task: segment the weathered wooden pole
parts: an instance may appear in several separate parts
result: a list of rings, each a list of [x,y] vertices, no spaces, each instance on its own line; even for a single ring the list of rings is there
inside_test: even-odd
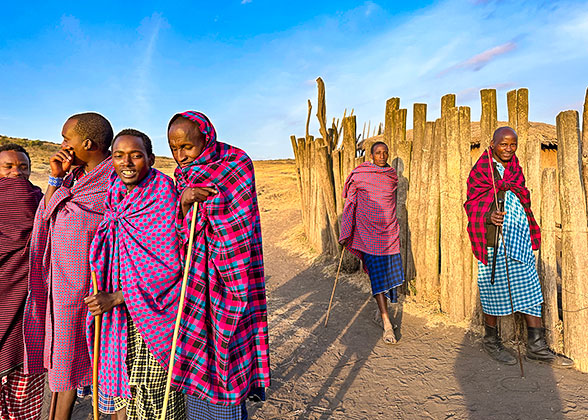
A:
[[[295,158],[297,183],[300,199],[300,206],[302,218],[303,228],[306,224],[306,218],[304,198],[304,194],[302,185],[301,170],[301,154],[299,146],[296,138],[293,134],[290,138]]]
[[[332,160],[332,168],[333,176],[336,198],[336,203],[337,213],[340,218],[341,216],[344,205],[344,200],[342,196],[343,186],[345,181],[342,177],[341,156],[341,149],[334,149],[331,154]]]
[[[586,208],[586,204],[581,177],[579,120],[578,111],[565,111],[558,114],[556,122],[558,145],[559,195],[561,208],[562,242],[561,270],[562,276],[562,293],[564,336],[564,351],[566,355],[574,359],[576,367],[581,371],[588,372],[588,341],[585,336],[588,323],[588,250],[588,234]]]
[[[556,169],[552,168],[545,168],[542,174],[542,193],[543,197],[541,211],[541,240],[540,259],[542,288],[544,300],[544,325],[546,329],[546,337],[550,346],[558,352],[563,352],[563,343],[561,333],[561,321],[559,320],[558,303],[558,294],[557,285],[559,276],[557,270],[556,237],[556,208],[559,204],[558,199],[554,193],[557,189]]]
[[[517,131],[517,92],[515,88],[514,90],[507,92],[507,98],[508,120],[508,126]]]
[[[481,97],[481,109],[482,107],[480,124],[481,136],[480,143],[482,151],[486,149],[490,144],[494,132],[497,127],[497,114],[496,89],[484,89],[480,91]]]
[[[435,123],[431,123],[427,122],[425,134],[426,138],[430,137],[431,151],[427,174],[428,174],[427,193],[426,201],[427,205],[426,217],[425,266],[425,295],[428,300],[433,300],[440,303],[440,288],[439,267],[440,245],[440,184],[441,176],[440,164],[443,157],[442,149],[445,147],[444,135],[444,127],[442,119],[437,119]]]
[[[316,79],[318,92],[317,113],[316,115],[319,123],[319,131],[322,137],[327,144],[329,153],[332,150],[333,146],[331,143],[330,138],[328,134],[326,124],[327,124],[326,107],[326,101],[325,86],[322,78],[319,77]]]
[[[471,111],[469,107],[461,106],[458,111],[459,127],[459,136],[458,140],[461,162],[461,172],[459,177],[461,206],[459,206],[461,219],[461,229],[460,236],[462,240],[462,247],[464,298],[464,315],[466,319],[472,318],[476,307],[473,297],[477,284],[472,281],[472,267],[473,257],[469,237],[467,233],[467,228],[468,220],[463,205],[467,198],[467,179],[472,166],[471,155]]]
[[[582,164],[583,182],[587,204],[588,209],[588,89],[586,89],[584,106],[583,107],[582,135]]]
[[[386,105],[385,111],[384,132],[384,142],[388,145],[389,149],[389,154],[391,157],[396,155],[396,151],[393,145],[393,138],[395,130],[395,113],[399,108],[400,102],[400,98],[394,97],[387,100]]]
[[[339,247],[338,243],[339,233],[338,219],[335,196],[335,191],[332,174],[331,164],[328,151],[328,146],[322,146],[317,149],[318,159],[318,173],[319,185],[321,189],[328,219],[328,224],[330,236],[328,253],[333,256],[338,255]]]
[[[414,104],[413,109],[413,135],[410,164],[409,188],[407,202],[408,221],[407,238],[407,260],[413,261],[413,266],[407,268],[408,278],[416,278],[416,289],[418,299],[422,297],[424,289],[423,283],[424,277],[424,253],[420,248],[419,241],[423,244],[424,227],[421,222],[424,219],[419,211],[421,200],[421,192],[423,188],[423,181],[422,162],[425,155],[425,138],[426,112],[427,108],[426,104]],[[409,271],[410,268],[414,269]]]
[[[462,205],[461,163],[459,131],[459,112],[457,107],[446,108],[444,117],[446,138],[446,173],[442,175],[442,182],[446,183],[445,194],[445,202],[444,211],[441,215],[441,255],[443,274],[441,281],[443,302],[445,302],[445,307],[442,306],[442,310],[447,313],[453,321],[462,321],[465,315],[464,304],[464,267],[461,258],[463,254],[462,227]]]
[[[449,109],[456,106],[456,95],[454,94],[445,94],[441,99],[441,118],[444,118],[448,109]]]
[[[354,116],[344,117],[342,122],[343,128],[343,138],[341,154],[342,180],[343,185],[350,173],[355,167],[355,160],[357,144],[356,141],[356,117]],[[342,269],[347,272],[353,272],[357,270],[359,266],[359,262],[357,258],[347,251],[343,256]]]

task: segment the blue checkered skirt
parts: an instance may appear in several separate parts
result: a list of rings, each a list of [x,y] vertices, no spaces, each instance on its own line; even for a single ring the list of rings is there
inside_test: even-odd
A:
[[[490,283],[491,277],[492,263],[494,248],[488,247],[488,266],[479,262],[478,281],[481,302],[484,314],[499,316],[508,315],[512,313],[507,281],[505,260],[501,244],[498,250],[494,285]],[[541,316],[541,306],[543,299],[540,283],[535,265],[535,260],[523,263],[508,257],[508,269],[511,286],[514,311],[539,317]]]
[[[245,401],[241,405],[223,406],[209,403],[192,395],[187,395],[187,420],[248,420],[248,415]]]
[[[374,255],[363,253],[363,261],[370,279],[373,295],[384,293],[393,303],[397,302],[398,296],[397,289],[404,281],[404,275],[401,254],[385,255]]]

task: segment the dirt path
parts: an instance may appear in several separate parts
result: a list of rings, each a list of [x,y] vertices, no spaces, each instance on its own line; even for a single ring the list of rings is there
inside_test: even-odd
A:
[[[334,278],[333,262],[327,270],[324,263],[310,263],[305,259],[293,256],[277,245],[285,229],[297,223],[298,211],[291,210],[278,217],[264,213],[264,233],[272,359],[273,382],[267,403],[250,409],[253,419],[570,419],[588,419],[588,375],[571,370],[555,370],[547,366],[525,361],[526,379],[520,380],[518,366],[502,366],[489,359],[480,348],[479,338],[458,327],[446,326],[429,327],[425,318],[415,315],[419,310],[412,304],[393,310],[401,337],[399,346],[386,346],[380,339],[381,331],[371,320],[376,307],[365,287],[357,287],[361,276],[339,282],[328,328],[322,327]]]
[[[501,366],[489,359],[480,349],[479,338],[456,326],[432,325],[417,306],[409,302],[393,310],[401,341],[398,346],[385,346],[380,339],[381,331],[371,320],[376,307],[367,291],[367,281],[359,275],[344,277],[338,285],[328,328],[322,327],[334,278],[334,261],[311,262],[312,252],[296,234],[300,221],[295,180],[290,162],[256,163],[263,231],[271,343],[272,383],[266,403],[249,405],[252,420],[358,419],[588,419],[588,375],[572,370],[554,370],[547,366],[525,362],[527,378],[520,380],[518,366]],[[77,404],[74,420],[91,419],[88,399]]]

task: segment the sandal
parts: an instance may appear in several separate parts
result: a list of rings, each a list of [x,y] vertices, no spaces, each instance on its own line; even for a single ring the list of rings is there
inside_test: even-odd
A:
[[[391,328],[389,329],[384,331],[382,338],[385,344],[391,345],[395,345],[399,343],[398,342],[395,336],[394,330],[395,329]]]

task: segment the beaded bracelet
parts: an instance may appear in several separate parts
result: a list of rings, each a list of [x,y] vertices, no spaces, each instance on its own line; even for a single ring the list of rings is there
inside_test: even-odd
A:
[[[63,178],[59,177],[55,177],[49,176],[48,184],[55,187],[59,188],[63,183]]]

